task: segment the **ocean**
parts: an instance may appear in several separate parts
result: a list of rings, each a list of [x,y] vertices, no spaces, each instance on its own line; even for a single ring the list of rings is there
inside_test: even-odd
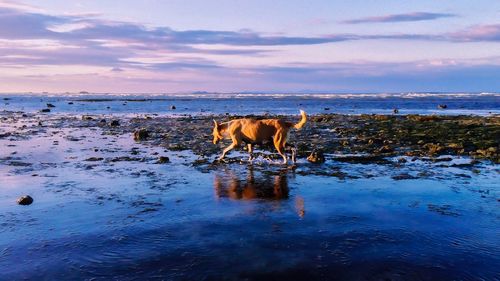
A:
[[[76,113],[85,112],[89,114],[131,114],[196,115],[225,114],[237,115],[258,114],[297,114],[299,108],[311,114],[322,113],[357,114],[393,114],[393,109],[398,109],[398,114],[440,114],[453,115],[468,114],[481,115],[500,114],[500,93],[418,93],[334,94],[271,94],[231,93],[159,94],[86,94],[0,94],[0,110],[35,112],[46,107],[46,103],[50,103],[56,106],[50,110],[54,113]],[[439,108],[439,105],[445,105],[445,109]],[[174,106],[175,110],[170,109]]]

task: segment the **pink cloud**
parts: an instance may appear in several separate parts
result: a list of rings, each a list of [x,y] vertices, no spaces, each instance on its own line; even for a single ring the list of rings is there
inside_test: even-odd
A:
[[[489,25],[478,25],[470,27],[462,31],[457,32],[449,34],[450,39],[458,41],[500,41],[500,24],[493,24]]]

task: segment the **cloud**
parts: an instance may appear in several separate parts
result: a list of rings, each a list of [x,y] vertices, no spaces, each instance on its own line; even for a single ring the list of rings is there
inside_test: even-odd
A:
[[[25,4],[7,0],[0,0],[0,7],[5,8],[13,9],[18,10],[22,10],[28,12],[43,12],[43,10],[37,7]]]
[[[10,28],[0,28],[0,80],[4,81],[0,89],[5,91],[5,85],[25,85],[23,78],[53,90],[74,83],[80,85],[86,76],[89,82],[100,81],[99,87],[110,89],[116,85],[127,85],[128,89],[141,89],[140,83],[151,83],[159,86],[145,90],[155,91],[161,87],[185,90],[191,85],[198,85],[197,90],[260,90],[275,88],[293,90],[296,86],[321,89],[347,89],[352,82],[382,90],[390,89],[376,86],[384,81],[401,82],[417,86],[417,81],[425,81],[424,76],[446,77],[444,73],[454,73],[465,81],[471,81],[465,76],[478,77],[479,81],[492,81],[492,72],[498,70],[499,60],[481,62],[485,67],[481,68],[472,62],[445,60],[423,61],[403,63],[357,62],[341,64],[292,64],[251,66],[255,56],[274,56],[291,45],[302,46],[361,40],[421,40],[445,42],[500,42],[500,24],[478,25],[454,32],[438,34],[329,34],[313,37],[274,35],[246,30],[231,31],[217,30],[176,30],[166,27],[149,27],[136,23],[105,20],[92,15],[52,15],[42,11],[9,4],[4,6],[0,0],[0,26]],[[450,16],[446,14],[417,13],[407,19],[420,20]],[[378,19],[379,22],[394,21],[404,21],[402,14]],[[64,76],[68,79],[64,84]]]
[[[199,45],[260,46],[312,45],[357,40],[385,39],[406,40],[466,41],[498,41],[498,25],[492,25],[478,26],[451,34],[432,35],[424,34],[374,34],[370,35],[348,34],[329,34],[313,37],[289,36],[273,36],[247,30],[233,31],[207,30],[193,30],[179,31],[164,27],[149,28],[139,24],[127,22],[110,21],[79,15],[70,15],[60,16],[50,15],[39,12],[29,12],[0,5],[0,26],[8,26],[13,28],[0,28],[0,39],[14,40],[25,39],[41,39],[56,40],[67,44],[88,47],[106,47],[105,43],[110,41],[121,42],[123,47],[131,50],[146,49],[167,49],[172,51],[190,53],[205,53],[223,55],[262,55],[267,50],[231,50],[227,49],[211,50],[200,50],[194,46]],[[411,13],[369,18],[347,21],[351,23],[370,22],[386,22],[424,20],[454,16],[450,14],[424,13]]]
[[[296,45],[311,45],[329,43],[353,40],[370,39],[370,36],[363,36],[352,34],[332,34],[314,37],[284,36],[270,36],[247,30],[237,31],[197,30],[177,31],[166,27],[148,28],[139,24],[124,22],[108,21],[92,18],[86,18],[79,16],[56,16],[39,13],[26,12],[15,9],[0,7],[0,26],[9,26],[13,28],[5,28],[0,30],[0,38],[7,39],[48,39],[64,41],[79,44],[84,44],[89,40],[115,40],[130,43],[139,42],[147,46],[175,47],[200,44],[219,44],[237,46],[273,46]]]
[[[500,41],[500,24],[495,24],[491,25],[478,25],[470,27],[462,31],[457,32],[448,34],[449,40],[460,41],[470,42],[485,41]]]
[[[320,37],[299,37],[277,36],[267,36],[247,30],[239,31],[223,31],[201,30],[176,31],[166,27],[148,28],[142,25],[133,23],[113,21],[108,21],[92,18],[86,18],[78,15],[56,16],[41,13],[31,12],[0,6],[0,26],[9,26],[13,28],[0,28],[0,38],[9,39],[35,39],[39,38],[59,40],[78,41],[97,39],[116,40],[139,41],[146,44],[172,45],[177,44],[222,44],[238,46],[265,46],[288,45],[309,45],[349,40],[352,38],[341,35],[332,35]]]
[[[217,67],[212,70],[206,69],[200,69],[193,75],[188,75],[184,72],[180,72],[175,68],[166,67],[161,71],[143,76],[137,76],[89,73],[85,75],[77,74],[72,74],[16,76],[9,78],[0,76],[0,83],[12,84],[11,89],[19,91],[15,86],[26,85],[22,90],[40,91],[44,90],[57,92],[86,90],[96,92],[116,92],[126,90],[132,92],[167,92],[204,90],[209,91],[243,91],[247,90],[281,92],[285,91],[294,92],[305,89],[312,91],[335,92],[386,92],[409,91],[494,91],[500,89],[500,82],[497,74],[500,70],[500,64],[472,65],[468,62],[445,61],[437,63],[433,61],[413,61],[415,62],[395,63],[365,62],[332,64],[328,63],[316,64],[300,63],[274,67],[235,68]],[[491,59],[498,62],[499,57]]]
[[[450,17],[454,17],[458,16],[454,14],[442,13],[418,12],[413,13],[399,14],[395,14],[382,16],[361,18],[342,21],[341,23],[349,24],[372,23],[382,23],[401,22],[405,22],[424,21]]]

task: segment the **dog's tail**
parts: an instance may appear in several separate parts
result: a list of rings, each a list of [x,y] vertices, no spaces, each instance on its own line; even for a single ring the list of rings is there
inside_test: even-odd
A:
[[[296,129],[300,129],[306,124],[307,120],[307,116],[305,112],[306,111],[300,110],[301,118],[301,120],[297,123],[292,126]]]

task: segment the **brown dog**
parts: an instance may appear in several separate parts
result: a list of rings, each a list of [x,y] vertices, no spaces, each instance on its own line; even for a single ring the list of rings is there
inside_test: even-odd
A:
[[[291,128],[300,129],[304,126],[307,120],[306,113],[300,109],[301,119],[297,124],[277,119],[270,119],[258,120],[247,118],[233,120],[218,124],[214,119],[213,139],[213,143],[216,144],[223,139],[232,139],[232,144],[225,148],[219,160],[223,159],[228,151],[240,145],[243,140],[247,143],[250,156],[249,160],[253,160],[252,147],[253,144],[262,143],[263,141],[272,140],[277,151],[284,158],[284,164],[286,164],[288,159],[285,153],[285,147],[287,140],[288,134]],[[295,157],[293,157],[295,163]]]

